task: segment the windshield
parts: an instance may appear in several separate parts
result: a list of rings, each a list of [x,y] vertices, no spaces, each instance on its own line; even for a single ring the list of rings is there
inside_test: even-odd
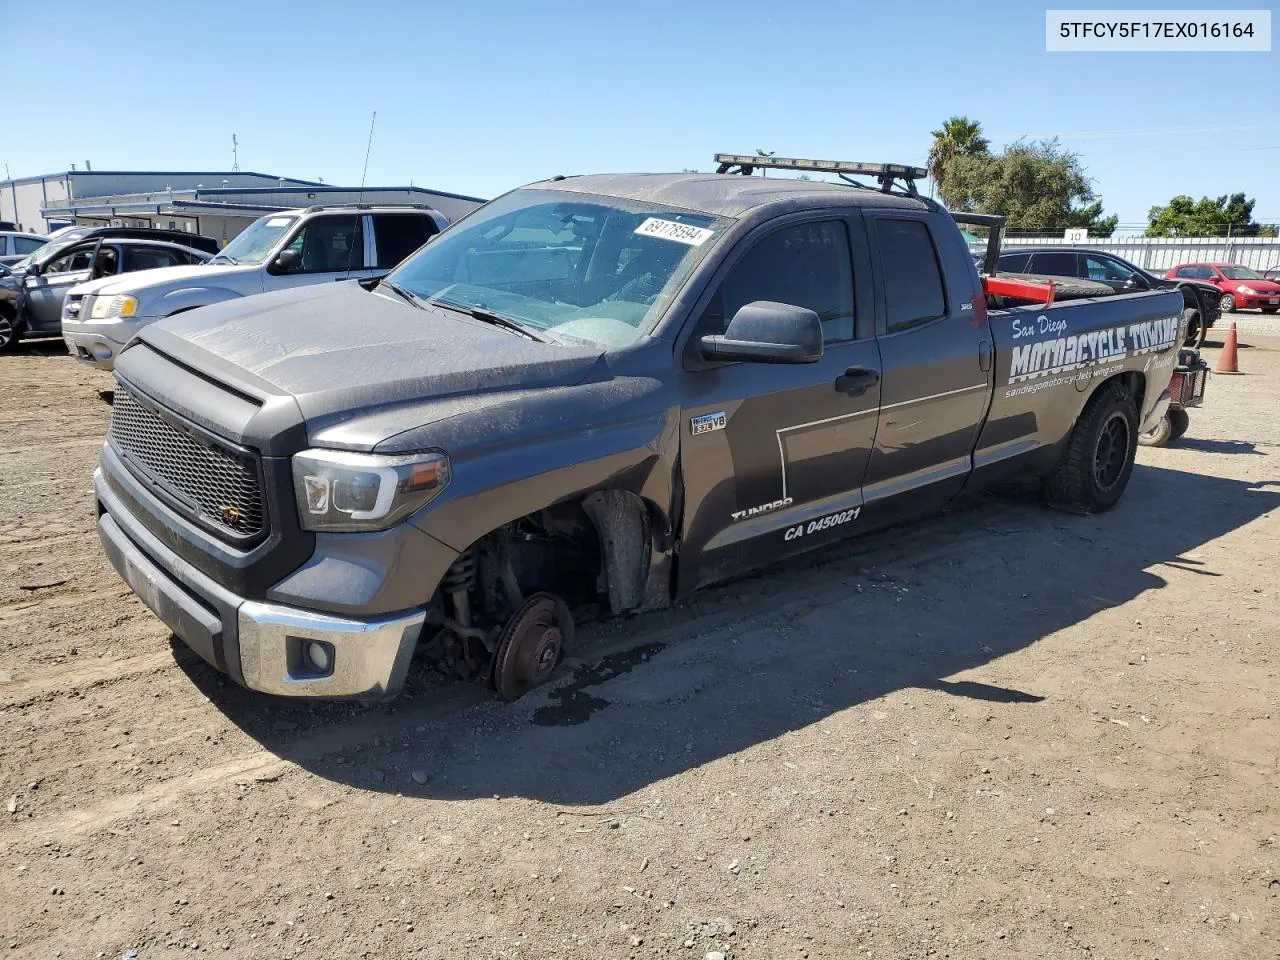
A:
[[[723,219],[634,201],[548,190],[518,190],[495,200],[439,236],[391,273],[386,282],[419,298],[462,309],[492,312],[555,339],[584,341],[610,347],[626,346],[649,332],[658,316],[726,225]]]
[[[1235,280],[1261,280],[1265,278],[1257,272],[1249,268],[1236,265],[1227,265],[1220,267],[1221,272],[1230,279]]]
[[[262,263],[275,247],[282,236],[292,227],[297,218],[292,216],[269,215],[260,218],[230,241],[225,248],[212,258],[208,263]]]
[[[38,262],[42,264],[47,263],[59,253],[78,241],[82,235],[78,233],[64,239],[56,240],[47,243],[29,253],[21,259],[12,264],[12,270],[17,271],[24,270],[30,267],[33,263]]]

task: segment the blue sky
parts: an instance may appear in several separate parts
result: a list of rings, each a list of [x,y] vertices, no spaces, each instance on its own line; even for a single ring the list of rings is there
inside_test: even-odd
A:
[[[804,3],[642,0],[638,2],[383,2],[103,2],[0,0],[0,43],[10,104],[0,156],[13,176],[53,172],[89,158],[95,169],[226,169],[231,165],[231,135],[239,135],[241,169],[343,184],[359,184],[371,113],[378,111],[367,181],[372,185],[416,184],[487,197],[522,183],[558,173],[709,168],[712,153],[766,148],[784,155],[922,163],[934,128],[953,113],[978,119],[996,146],[1021,137],[1059,136],[1082,156],[1106,207],[1125,223],[1143,222],[1149,207],[1179,193],[1215,195],[1242,190],[1257,199],[1256,218],[1280,222],[1280,54],[1045,53],[1044,6],[1022,3]]]

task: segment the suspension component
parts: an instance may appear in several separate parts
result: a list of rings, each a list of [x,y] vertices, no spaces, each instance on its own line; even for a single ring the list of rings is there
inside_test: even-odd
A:
[[[477,560],[474,548],[468,548],[456,558],[442,578],[441,587],[450,598],[457,623],[464,627],[471,627],[471,616],[469,598],[469,592],[476,582]]]

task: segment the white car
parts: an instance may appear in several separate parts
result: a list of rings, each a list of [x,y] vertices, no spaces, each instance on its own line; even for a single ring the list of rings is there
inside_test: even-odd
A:
[[[319,205],[260,217],[205,264],[161,269],[91,281],[72,288],[64,304],[62,332],[70,353],[86,364],[110,371],[118,352],[144,326],[166,317],[220,301],[296,286],[383,275],[447,225],[447,219],[437,211],[418,206]]]

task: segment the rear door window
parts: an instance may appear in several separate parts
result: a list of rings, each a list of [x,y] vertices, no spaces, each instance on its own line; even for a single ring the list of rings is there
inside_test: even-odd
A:
[[[998,267],[1000,271],[1012,273],[1025,273],[1030,258],[1030,254],[1024,253],[1020,254],[1007,254],[999,256]]]
[[[32,238],[22,237],[11,237],[10,240],[13,254],[23,255],[27,254],[43,246],[45,241]]]
[[[327,215],[315,217],[303,224],[287,248],[301,254],[301,267],[298,273],[322,273],[364,269],[362,215]]]
[[[936,251],[926,224],[917,220],[890,218],[876,218],[875,225],[883,274],[887,321],[887,332],[892,333],[934,320],[946,314],[946,306],[942,275]]]
[[[1048,252],[1046,253],[1035,253],[1031,259],[1029,273],[1053,276],[1072,277],[1079,277],[1078,255],[1072,252]]]
[[[183,253],[163,248],[154,248],[135,246],[125,246],[124,251],[124,272],[133,272],[141,270],[190,264],[191,259]]]
[[[784,227],[755,242],[724,279],[705,310],[698,328],[701,334],[723,334],[729,321],[742,306],[757,301],[771,301],[813,310],[821,319],[825,343],[848,341],[854,338],[854,307],[851,253],[846,225],[839,221],[820,221]]]
[[[1104,282],[1126,282],[1134,276],[1133,271],[1110,259],[1094,255],[1084,255],[1084,267],[1088,279]]]
[[[432,218],[423,214],[411,213],[373,214],[374,231],[377,253],[377,267],[389,269],[395,266],[416,250],[438,231]]]

